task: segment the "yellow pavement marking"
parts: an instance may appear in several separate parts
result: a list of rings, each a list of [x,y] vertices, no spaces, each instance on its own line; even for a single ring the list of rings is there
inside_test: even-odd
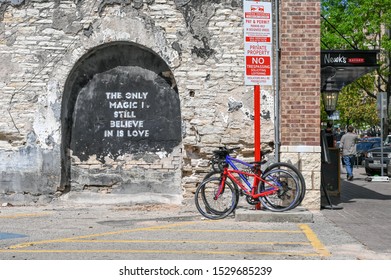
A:
[[[52,214],[50,213],[17,213],[19,214],[5,215],[0,215],[0,219],[12,219],[16,218],[33,217],[46,216]]]
[[[282,242],[266,241],[262,242],[252,241],[226,241],[204,240],[140,240],[142,239],[134,240],[88,240],[70,239],[68,240],[64,240],[60,243],[139,243],[179,243],[202,244],[219,244],[242,245],[304,245],[311,246],[310,242]],[[19,249],[24,247],[20,246]],[[17,248],[14,245],[13,248]],[[34,244],[29,243],[32,245]]]
[[[14,252],[25,253],[150,253],[157,254],[155,253],[174,254],[197,254],[220,255],[286,255],[293,256],[291,255],[300,256],[319,256],[319,254],[315,252],[316,253],[291,252],[270,252],[236,251],[220,251],[188,250],[128,250],[102,249],[80,250],[60,250],[62,249],[54,250],[46,250],[42,249],[34,250],[25,250],[20,249],[16,250],[0,250],[0,252],[9,252],[16,253]]]
[[[131,229],[118,231],[109,232],[93,234],[75,237],[66,238],[60,239],[49,240],[45,240],[33,242],[21,243],[10,247],[11,249],[18,248],[22,248],[40,244],[59,243],[64,243],[70,240],[84,239],[104,236],[113,235],[119,235],[119,234],[135,232],[142,231],[155,231],[171,227],[180,226],[197,223],[198,222],[181,222],[183,223],[178,223],[161,226],[157,226],[142,228]]]
[[[330,256],[331,254],[321,242],[316,235],[311,229],[308,225],[304,224],[300,224],[299,226],[304,233],[311,244],[318,253],[319,255],[324,256]]]
[[[204,229],[206,230],[200,229],[169,229],[166,231],[181,232],[215,232],[234,233],[302,233],[302,231],[298,230],[242,230],[236,229],[238,230],[217,229]]]
[[[0,252],[41,253],[151,253],[184,254],[199,254],[222,255],[232,254],[237,255],[284,255],[307,256],[330,256],[330,253],[307,224],[298,224],[299,230],[243,230],[239,229],[235,230],[211,229],[181,229],[177,227],[180,227],[203,223],[199,221],[191,221],[189,222],[181,222],[172,224],[123,230],[86,235],[68,238],[21,243],[2,250]],[[315,250],[312,252],[301,251],[281,252],[266,252],[261,251],[257,252],[252,251],[248,252],[233,251],[185,250],[152,250],[130,249],[36,249],[25,249],[26,247],[45,244],[51,244],[54,243],[142,243],[165,243],[214,244],[259,245],[292,245],[309,246]],[[101,237],[117,235],[134,232],[163,231],[186,232],[210,232],[233,233],[275,233],[298,234],[304,234],[306,241],[300,242],[256,241],[236,241],[232,240],[228,241],[202,240],[139,240],[125,239],[119,240],[95,239]]]

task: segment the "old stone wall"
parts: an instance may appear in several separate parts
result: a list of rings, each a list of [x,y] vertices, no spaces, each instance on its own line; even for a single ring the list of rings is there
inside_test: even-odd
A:
[[[244,86],[242,0],[166,0],[42,1],[36,0],[24,1],[0,0],[0,7],[0,159],[0,194],[3,200],[23,196],[26,201],[50,200],[57,192],[71,191],[67,194],[74,199],[81,198],[77,194],[87,193],[89,197],[98,200],[108,194],[117,194],[110,201],[124,202],[135,196],[137,201],[150,200],[161,184],[169,190],[168,197],[159,189],[163,201],[179,202],[182,196],[190,196],[204,174],[209,170],[208,159],[212,150],[221,145],[242,146],[240,157],[253,158],[253,88]],[[117,157],[106,156],[104,162],[92,156],[85,160],[75,156],[64,142],[64,135],[70,131],[70,121],[67,115],[73,94],[66,95],[69,78],[86,55],[94,56],[93,50],[117,42],[126,42],[152,52],[166,64],[170,71],[171,84],[176,90],[179,98],[181,119],[181,141],[169,154],[156,152],[140,154],[125,153]],[[274,98],[272,87],[262,87],[262,142],[264,148],[272,149],[274,138]],[[294,144],[285,140],[281,143],[286,146],[295,145],[311,146],[310,156],[318,160],[319,151],[315,149],[317,138],[309,142],[297,140]],[[316,190],[317,180],[311,171],[307,182],[311,191]],[[317,190],[309,207],[318,207],[319,194]],[[284,135],[281,139],[289,139],[290,132],[283,127],[281,131]],[[311,84],[311,90],[302,90],[315,98],[318,92],[314,92]],[[317,46],[309,49],[316,57]],[[142,185],[142,181],[149,181],[148,187]],[[300,109],[294,114],[302,115]],[[299,165],[304,161],[300,160],[295,161]],[[299,72],[305,77],[308,73]],[[284,6],[285,11],[291,8]],[[319,105],[314,101],[313,106]]]

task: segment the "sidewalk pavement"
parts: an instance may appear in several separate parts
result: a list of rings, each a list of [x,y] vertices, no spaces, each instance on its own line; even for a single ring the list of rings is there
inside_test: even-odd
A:
[[[372,252],[381,259],[391,259],[391,182],[370,181],[363,167],[354,167],[354,180],[348,182],[345,169],[341,168],[340,195],[329,196],[333,207],[322,207],[320,214],[337,227],[349,235],[366,249]],[[296,209],[281,213],[276,213],[264,211],[252,211],[245,208],[237,210],[236,215],[236,221],[277,222],[283,221],[296,223],[299,222],[310,223],[314,222],[321,223],[316,217],[315,211],[310,211],[299,207]],[[326,198],[322,196],[322,206],[329,206]]]
[[[345,169],[341,169],[341,191],[340,196],[331,196],[332,205],[341,207],[344,209],[338,210],[323,209],[321,212],[326,218],[330,220],[361,243],[368,249],[378,254],[388,255],[391,260],[391,182],[385,182],[367,181],[368,178],[363,167],[354,168],[354,177],[353,181],[347,181]]]

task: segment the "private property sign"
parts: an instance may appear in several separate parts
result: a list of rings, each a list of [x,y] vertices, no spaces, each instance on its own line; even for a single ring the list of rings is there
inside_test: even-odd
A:
[[[272,8],[270,2],[264,2],[244,0],[244,40],[245,62],[245,85],[272,85],[272,24]]]

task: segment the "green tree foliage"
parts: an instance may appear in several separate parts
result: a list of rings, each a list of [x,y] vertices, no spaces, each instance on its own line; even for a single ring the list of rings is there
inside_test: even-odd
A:
[[[339,95],[337,107],[337,112],[338,110],[340,115],[339,124],[343,127],[349,125],[353,125],[357,128],[364,130],[369,127],[377,126],[380,120],[378,116],[376,99],[371,97],[366,94],[364,90],[356,83],[352,83],[342,89]],[[328,117],[324,109],[323,102],[321,116],[322,122],[327,122]]]
[[[366,123],[369,125],[376,121],[375,115],[376,101],[368,98],[376,99],[376,92],[387,92],[388,100],[390,99],[391,91],[391,74],[390,70],[391,46],[390,34],[391,22],[391,0],[322,0],[321,5],[322,20],[321,31],[322,49],[354,49],[367,50],[376,49],[381,51],[378,60],[380,67],[376,72],[373,72],[359,79],[349,86],[342,90],[338,105],[343,121],[346,122],[361,124]],[[370,113],[369,110],[374,110],[375,114]],[[353,113],[354,109],[359,113]]]
[[[391,24],[391,0],[322,0],[322,6],[321,11],[323,19],[321,28],[322,34],[322,47],[326,49],[352,49],[354,48],[363,50],[376,49],[387,51],[391,51],[391,43],[386,30]]]
[[[352,124],[357,128],[364,129],[370,127],[375,126],[379,124],[379,120],[378,115],[376,109],[376,100],[372,98],[367,96],[357,85],[358,84],[353,83],[342,90],[339,96],[338,104],[337,109],[340,113],[340,122],[343,126]]]

